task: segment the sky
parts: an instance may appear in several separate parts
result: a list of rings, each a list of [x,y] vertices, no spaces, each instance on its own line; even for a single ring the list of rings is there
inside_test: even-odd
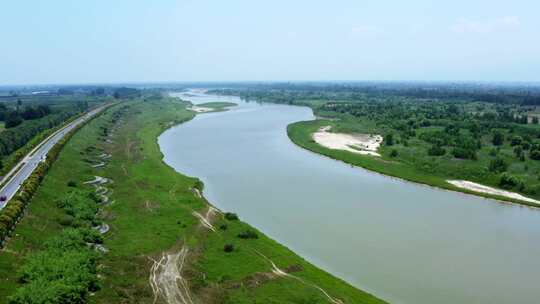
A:
[[[309,0],[284,1],[210,0],[100,0],[84,1],[62,0],[17,0],[0,3],[0,85],[29,84],[207,81],[383,80],[398,81],[432,80],[443,81],[540,81],[540,0],[459,0],[447,1],[423,0],[393,1],[335,0],[331,1]]]

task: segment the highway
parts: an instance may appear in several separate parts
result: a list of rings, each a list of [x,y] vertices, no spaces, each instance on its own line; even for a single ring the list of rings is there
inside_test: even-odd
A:
[[[0,209],[3,209],[7,203],[16,193],[22,184],[32,173],[36,169],[40,162],[44,161],[52,147],[65,137],[65,135],[78,126],[93,117],[107,107],[107,105],[105,105],[90,111],[61,128],[44,140],[24,157],[1,181],[2,187],[0,191],[0,197],[6,196],[6,201],[0,201]]]

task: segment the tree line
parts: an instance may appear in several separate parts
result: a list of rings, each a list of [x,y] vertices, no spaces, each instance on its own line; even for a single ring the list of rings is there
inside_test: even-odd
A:
[[[35,136],[44,131],[60,125],[78,112],[75,111],[63,111],[58,113],[52,114],[42,118],[28,121],[16,127],[10,128],[5,130],[0,133],[0,160],[9,155],[23,146]]]
[[[36,106],[30,106],[28,105],[21,109],[21,103],[20,98],[17,102],[17,105],[15,109],[9,108],[4,104],[0,102],[0,121],[5,121],[5,128],[11,128],[15,127],[19,125],[25,120],[32,120],[44,117],[51,114],[51,110],[49,106],[45,104],[41,104]]]

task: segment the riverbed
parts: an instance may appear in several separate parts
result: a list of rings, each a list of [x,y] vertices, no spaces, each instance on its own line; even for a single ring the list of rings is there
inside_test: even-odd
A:
[[[198,177],[205,183],[204,194],[211,203],[223,210],[237,213],[240,218],[291,249],[314,264],[357,287],[393,303],[421,304],[446,303],[536,303],[540,294],[537,281],[540,274],[540,210],[428,187],[391,178],[318,155],[295,146],[287,137],[286,126],[292,122],[315,119],[310,108],[283,105],[248,103],[231,96],[209,96],[199,91],[177,94],[195,104],[214,101],[235,102],[238,106],[224,112],[199,114],[192,121],[173,127],[162,134],[159,139],[165,162],[183,174]]]

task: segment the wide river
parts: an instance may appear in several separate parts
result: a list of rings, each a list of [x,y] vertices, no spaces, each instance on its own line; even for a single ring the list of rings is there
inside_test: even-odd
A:
[[[198,177],[205,182],[204,196],[220,209],[237,213],[241,218],[319,267],[352,284],[392,303],[428,304],[439,303],[540,303],[540,210],[497,202],[468,195],[435,189],[387,177],[320,156],[295,146],[287,137],[286,126],[292,122],[314,119],[312,112],[309,108],[282,105],[245,103],[235,97],[215,96],[194,93],[177,95],[195,104],[210,101],[230,101],[240,104],[230,111],[197,115],[193,120],[169,129],[158,139],[166,162],[180,173]]]

